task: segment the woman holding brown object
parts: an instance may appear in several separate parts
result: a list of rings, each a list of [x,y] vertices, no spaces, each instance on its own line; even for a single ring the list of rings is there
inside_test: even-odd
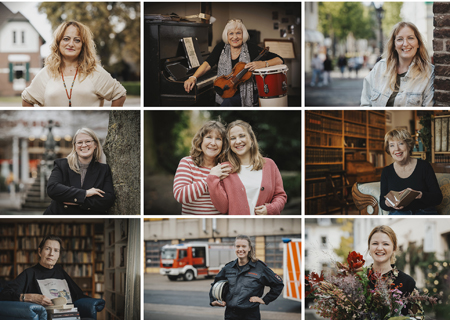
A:
[[[47,193],[53,200],[51,204],[44,213],[49,215],[68,214],[107,214],[107,211],[114,203],[115,198],[112,180],[111,171],[108,165],[99,162],[102,154],[102,148],[98,138],[93,130],[86,128],[82,128],[77,131],[74,136],[72,141],[73,147],[72,151],[66,158],[55,160],[54,167],[47,184]]]
[[[394,163],[384,168],[381,177],[381,190],[379,203],[383,210],[390,211],[389,215],[426,215],[437,214],[435,207],[441,203],[443,197],[433,169],[429,163],[423,160],[411,158],[414,141],[408,131],[404,129],[394,129],[385,134],[385,151],[393,158]],[[405,207],[397,207],[384,198],[391,190],[403,193],[406,189],[419,192],[419,194],[410,204]]]
[[[252,72],[256,69],[283,64],[284,60],[276,54],[269,52],[264,55],[260,61],[253,61],[260,53],[263,49],[252,43],[247,43],[249,35],[247,30],[241,19],[230,19],[223,30],[222,39],[224,41],[217,44],[208,58],[184,84],[185,91],[190,92],[196,83],[197,79],[203,75],[216,65],[218,65],[218,77],[230,74],[234,66],[239,62],[246,62],[245,68]],[[222,106],[244,106],[251,107],[256,99],[254,93],[253,82],[250,80],[241,84],[233,97],[225,99],[216,94],[216,102]]]
[[[111,106],[123,106],[126,96],[126,90],[117,80],[113,79],[109,73],[98,64],[94,42],[92,38],[92,33],[88,27],[79,22],[70,21],[62,23],[56,30],[51,48],[51,54],[45,59],[45,66],[36,76],[29,87],[22,92],[22,106],[32,106],[36,105],[43,106],[69,107],[88,106],[102,106],[105,99],[113,102]]]

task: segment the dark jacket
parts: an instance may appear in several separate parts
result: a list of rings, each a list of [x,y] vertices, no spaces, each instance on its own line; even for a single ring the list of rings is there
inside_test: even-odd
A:
[[[83,185],[81,187],[81,175],[71,170],[68,164],[68,160],[65,158],[55,160],[53,169],[47,184],[47,193],[53,200],[44,213],[46,215],[57,215],[61,214],[65,215],[72,214],[84,215],[85,214],[107,214],[107,210],[113,205],[115,198],[110,167],[109,166],[92,160],[87,170]],[[86,190],[94,187],[104,191],[103,197],[96,195],[90,197],[86,197]],[[69,202],[79,204],[77,205],[67,205],[62,202]]]
[[[267,305],[278,297],[282,291],[284,286],[282,279],[276,274],[263,262],[259,260],[255,262],[250,261],[246,266],[238,267],[238,258],[226,265],[216,276],[210,290],[210,304],[215,300],[212,295],[212,288],[215,283],[220,280],[228,280],[229,289],[225,296],[226,306],[244,309],[254,308],[261,304],[248,301],[253,296],[262,297],[265,286],[269,286],[271,289],[262,299]]]

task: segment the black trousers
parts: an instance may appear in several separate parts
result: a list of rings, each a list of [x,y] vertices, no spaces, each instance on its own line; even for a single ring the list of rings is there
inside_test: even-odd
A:
[[[256,307],[248,309],[242,309],[230,307],[226,307],[225,314],[225,320],[260,320],[261,318],[259,308],[259,306]]]

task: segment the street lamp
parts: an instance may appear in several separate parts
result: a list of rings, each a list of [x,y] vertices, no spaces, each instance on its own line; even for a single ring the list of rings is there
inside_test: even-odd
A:
[[[372,4],[375,9],[378,22],[379,26],[379,36],[380,42],[379,46],[380,50],[380,56],[383,52],[383,42],[382,23],[382,19],[384,18],[384,14],[385,10],[382,8],[382,4],[380,3],[375,4],[375,2],[372,2]]]

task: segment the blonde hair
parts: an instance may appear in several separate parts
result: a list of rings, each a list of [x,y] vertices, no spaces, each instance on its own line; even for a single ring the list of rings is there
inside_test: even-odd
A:
[[[243,34],[243,43],[246,43],[249,38],[249,34],[245,26],[242,21],[237,19],[237,20],[229,20],[225,27],[222,34],[222,39],[225,44],[229,44],[228,39],[228,32],[231,30],[236,30],[234,29],[242,30]]]
[[[385,136],[384,140],[385,146],[385,150],[388,155],[392,155],[389,151],[389,142],[393,140],[403,141],[407,144],[409,153],[411,155],[415,143],[410,133],[405,129],[393,129],[386,133]]]
[[[397,51],[395,49],[395,39],[401,29],[408,27],[412,29],[418,41],[419,47],[413,59],[411,69],[410,76],[412,80],[409,85],[411,85],[415,82],[424,80],[426,78],[430,78],[432,73],[432,69],[430,65],[430,58],[418,28],[412,22],[400,22],[395,25],[387,42],[383,56],[386,60],[386,70],[384,74],[388,77],[388,82],[390,90],[396,91],[397,68],[399,63],[399,59]]]
[[[49,73],[53,78],[57,78],[61,75],[62,69],[62,55],[59,49],[60,43],[64,36],[65,31],[69,26],[73,26],[78,29],[82,44],[81,52],[78,57],[78,73],[80,82],[84,80],[89,75],[94,71],[98,62],[96,55],[96,50],[92,32],[86,25],[76,21],[68,21],[62,23],[55,31],[53,35],[53,41],[50,47],[51,53],[45,60],[45,65],[47,68]]]
[[[256,258],[256,251],[254,245],[253,245],[251,240],[250,237],[249,237],[245,235],[238,235],[235,240],[235,242],[238,240],[245,240],[247,241],[250,248],[250,250],[248,254],[248,258],[253,262],[257,262],[258,260],[258,258]]]
[[[396,262],[395,253],[397,250],[397,240],[396,235],[392,228],[389,228],[391,227],[385,225],[381,225],[374,228],[369,235],[368,240],[368,249],[370,253],[370,243],[372,236],[376,233],[383,233],[387,235],[391,240],[393,244],[393,253],[391,257],[390,258],[390,263],[393,264]]]
[[[226,129],[223,123],[219,120],[213,120],[209,121],[202,126],[197,132],[192,140],[191,145],[190,155],[194,163],[199,167],[204,166],[203,152],[201,146],[203,142],[204,137],[208,134],[213,131],[217,132],[222,138],[222,148],[219,154],[215,159],[216,160],[215,164],[225,161],[226,150],[228,149],[228,142],[226,136]]]
[[[227,130],[227,136],[230,140],[230,132],[233,127],[238,126],[246,130],[250,138],[251,144],[250,150],[251,158],[250,162],[253,167],[252,170],[257,171],[262,169],[264,165],[265,161],[263,157],[260,152],[259,146],[255,135],[250,124],[244,121],[240,120],[236,120],[228,125]],[[227,156],[228,160],[232,166],[232,171],[238,173],[240,172],[241,166],[240,160],[238,156],[231,150],[231,147],[229,147],[227,152]],[[228,143],[231,145],[231,142]]]
[[[95,132],[92,130],[88,128],[82,128],[77,131],[73,137],[72,142],[72,149],[71,153],[67,156],[68,162],[70,169],[79,174],[80,174],[80,170],[77,152],[76,151],[76,138],[78,134],[86,134],[93,138],[94,142],[96,146],[97,147],[95,151],[94,150],[93,159],[98,163],[100,159],[102,154],[102,148],[99,140]]]

